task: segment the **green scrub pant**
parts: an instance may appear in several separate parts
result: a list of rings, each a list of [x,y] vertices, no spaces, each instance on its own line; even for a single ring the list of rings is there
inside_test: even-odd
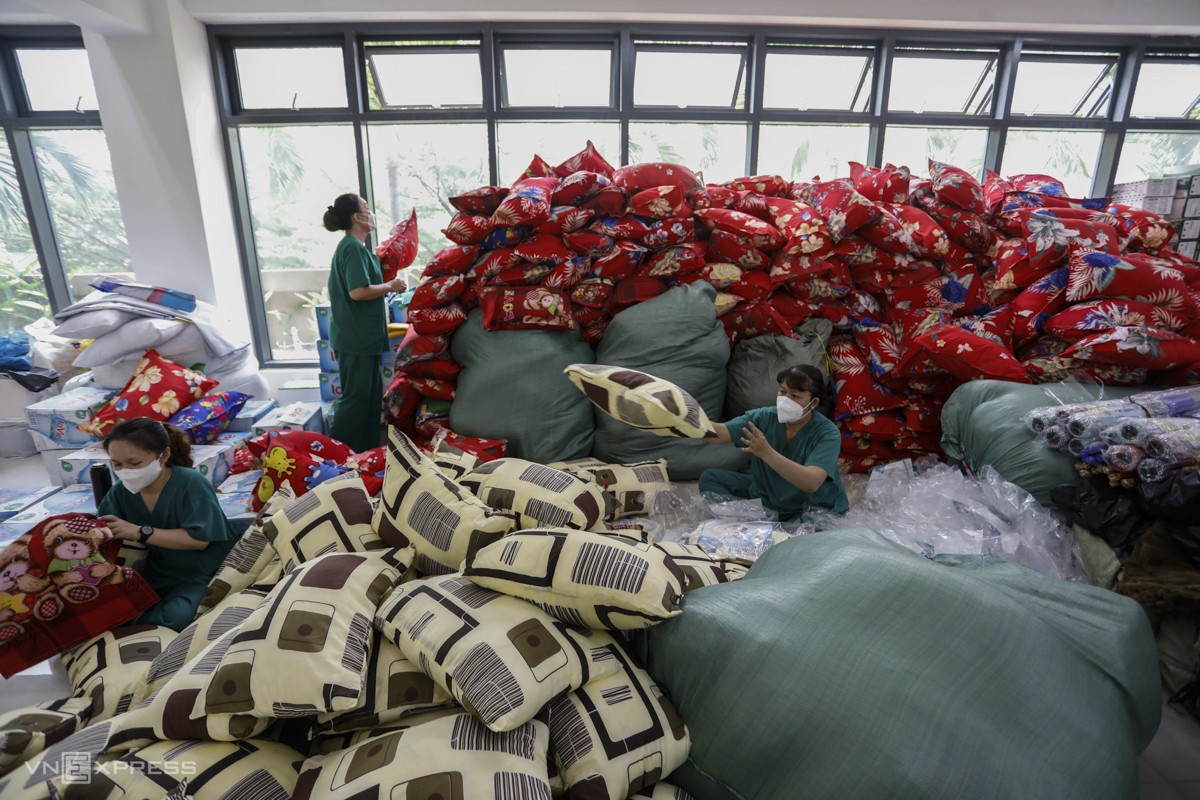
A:
[[[337,355],[342,391],[333,408],[334,417],[329,435],[334,439],[347,445],[357,452],[363,452],[379,446],[383,395],[383,388],[379,354],[339,353]]]
[[[179,632],[193,622],[199,605],[207,589],[207,582],[193,582],[176,588],[165,594],[161,594],[159,602],[133,620],[132,624],[165,626]]]
[[[699,476],[699,491],[704,492],[709,492],[728,497],[734,497],[748,499],[753,499],[762,495],[754,493],[753,479],[751,475],[724,469],[708,469]]]

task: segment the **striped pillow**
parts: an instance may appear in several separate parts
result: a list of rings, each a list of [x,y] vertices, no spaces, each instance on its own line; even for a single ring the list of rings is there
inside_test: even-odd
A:
[[[388,547],[372,528],[373,512],[370,494],[357,474],[350,473],[323,482],[286,505],[263,524],[262,531],[280,557],[284,574],[291,572],[296,566],[333,552],[363,552]]]
[[[520,459],[507,457],[483,463],[461,477],[459,483],[472,491],[478,498],[491,507],[515,511],[518,515],[518,525],[522,528],[540,526],[561,527],[589,530],[603,529],[608,510],[608,502],[598,485],[567,472]]]
[[[669,555],[685,575],[684,592],[689,592],[697,588],[728,582],[732,580],[723,565],[711,556],[699,545],[663,541],[658,543],[659,547]]]
[[[671,485],[667,469],[667,459],[661,459],[621,465],[609,464],[595,458],[580,458],[548,465],[569,472],[579,477],[592,481],[601,486],[606,495],[611,497],[616,506],[615,512],[609,519],[617,519],[628,516],[647,515],[653,511],[655,499],[659,492],[670,490]]]
[[[595,364],[571,364],[564,371],[568,378],[599,408],[625,424],[663,437],[698,438],[715,438],[715,430],[699,403],[683,389],[667,381],[633,369]]]
[[[558,619],[577,626],[595,629],[632,630],[644,628],[681,613],[679,602],[684,593],[685,574],[664,550],[635,538],[582,531],[543,529],[517,532],[467,558],[462,574],[480,586],[530,601]]]
[[[87,717],[89,724],[102,721],[127,710],[139,696],[149,668],[177,636],[176,631],[165,627],[145,625],[129,625],[116,628],[98,636],[62,655],[62,659],[75,696],[91,698],[92,704]]]
[[[397,587],[379,607],[374,625],[437,683],[493,731],[512,731],[532,719],[550,700],[616,667],[608,647],[613,641],[608,634],[575,630],[525,601],[488,590],[457,574],[420,580]]]
[[[241,591],[252,585],[267,566],[277,555],[263,531],[262,525],[256,522],[238,539],[210,581],[197,612],[198,617],[205,614],[228,597]]]

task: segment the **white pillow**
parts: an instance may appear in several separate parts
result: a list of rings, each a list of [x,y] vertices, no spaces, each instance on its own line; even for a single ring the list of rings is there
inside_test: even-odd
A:
[[[193,324],[185,323],[183,328],[177,335],[160,343],[156,348],[160,355],[173,359],[178,356],[198,351],[207,354],[203,337],[198,327]],[[194,363],[205,360],[201,358],[187,363]]]
[[[138,317],[136,313],[114,309],[99,309],[78,314],[64,321],[53,330],[51,334],[65,338],[94,339],[116,330],[126,323]]]
[[[118,362],[132,355],[140,355],[151,348],[178,335],[188,323],[182,321],[144,318],[128,322],[119,328],[96,339],[76,358],[74,365],[83,369]]]

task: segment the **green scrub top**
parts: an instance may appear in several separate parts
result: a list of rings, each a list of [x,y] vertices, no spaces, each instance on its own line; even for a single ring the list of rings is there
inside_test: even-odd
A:
[[[129,491],[120,482],[116,483],[99,504],[98,515],[111,514],[138,526],[145,525],[167,529],[184,529],[194,539],[211,543],[202,551],[179,550],[156,547],[152,536],[147,543],[148,557],[142,574],[159,595],[164,597],[178,588],[191,584],[207,585],[235,543],[235,535],[218,502],[215,491],[207,479],[196,469],[175,466],[171,468],[171,475],[163,487],[153,512],[148,511],[140,495]]]
[[[378,355],[388,350],[388,344],[385,301],[383,296],[371,300],[359,301],[350,298],[350,290],[383,283],[382,270],[378,259],[369,248],[352,236],[346,235],[339,243],[332,260],[328,284],[332,319],[330,329],[330,345],[336,355],[343,352]]]
[[[751,422],[763,432],[769,444],[787,458],[802,465],[819,467],[827,472],[827,478],[815,493],[804,492],[787,481],[759,458],[751,456],[751,472],[755,495],[762,498],[765,505],[779,512],[781,518],[789,518],[802,513],[807,507],[818,506],[842,513],[848,511],[848,500],[840,479],[838,464],[841,439],[837,426],[818,412],[813,412],[809,422],[788,442],[785,424],[779,421],[775,406],[751,410],[725,423],[734,444],[741,447],[741,438],[747,422]]]

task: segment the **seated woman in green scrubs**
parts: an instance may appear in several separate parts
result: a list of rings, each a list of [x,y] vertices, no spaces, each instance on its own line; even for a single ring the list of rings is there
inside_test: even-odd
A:
[[[809,507],[822,507],[843,514],[848,508],[847,496],[841,482],[838,464],[841,436],[835,424],[814,409],[827,399],[824,376],[814,366],[802,365],[786,369],[777,376],[779,390],[776,406],[754,409],[725,423],[714,423],[718,438],[706,440],[716,444],[733,442],[751,455],[750,474],[718,469],[706,470],[699,478],[699,490],[725,496],[761,500],[765,507],[777,512],[781,520],[797,519]]]
[[[213,487],[201,473],[191,467],[190,443],[179,429],[145,417],[127,420],[114,427],[103,443],[118,481],[99,504],[98,515],[117,539],[144,542],[149,554],[142,572],[161,600],[132,622],[136,624],[161,625],[179,631],[191,623],[209,582],[236,541],[235,536],[219,504]]]

